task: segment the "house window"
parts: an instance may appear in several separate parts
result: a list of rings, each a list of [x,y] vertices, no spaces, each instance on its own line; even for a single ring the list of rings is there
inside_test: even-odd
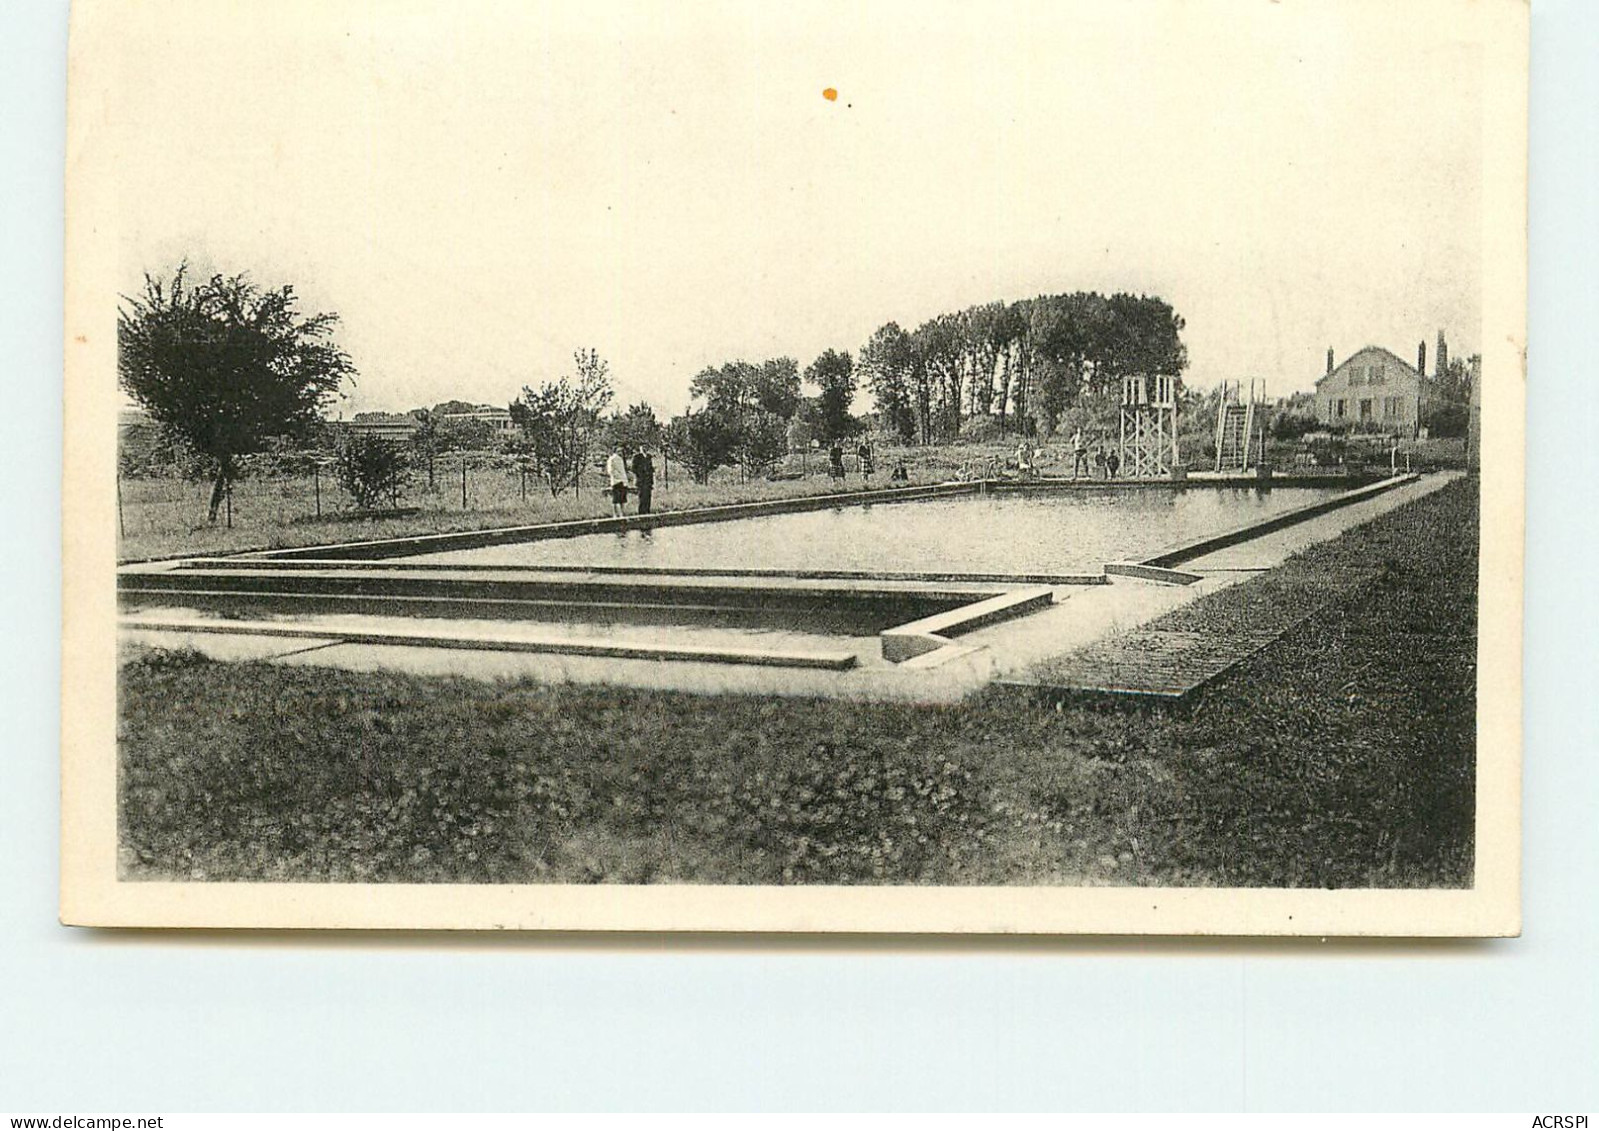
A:
[[[1359,405],[1360,421],[1370,421],[1373,417],[1373,403],[1371,399],[1360,399]]]
[[[1392,420],[1400,417],[1400,398],[1396,397],[1385,397],[1383,400],[1383,414],[1385,419]]]
[[[1351,386],[1358,386],[1364,384],[1365,380],[1365,367],[1355,366],[1350,369],[1348,384]]]
[[[1386,375],[1385,368],[1382,364],[1378,364],[1371,367],[1370,378],[1370,383],[1374,385],[1385,383]]]
[[[1340,420],[1344,418],[1346,414],[1346,399],[1337,399],[1335,402],[1335,417]]]

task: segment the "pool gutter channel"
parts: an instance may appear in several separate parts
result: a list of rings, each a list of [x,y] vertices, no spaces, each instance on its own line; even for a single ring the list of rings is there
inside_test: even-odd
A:
[[[1191,585],[1203,579],[1203,574],[1177,569],[1179,565],[1311,519],[1339,508],[1361,502],[1393,489],[1420,480],[1420,473],[1400,474],[1265,518],[1246,523],[1222,532],[1169,545],[1156,553],[1140,559],[1107,563],[1104,570],[1107,575],[1120,576],[1168,584]]]
[[[1183,563],[1302,522],[1339,508],[1354,504],[1420,479],[1420,473],[1403,473],[1268,517],[1243,524],[1220,533],[1176,543],[1134,563],[1114,563],[1120,565],[1134,564],[1170,570]]]
[[[372,645],[565,655],[612,659],[703,662],[843,671],[855,666],[859,660],[853,652],[841,649],[743,648],[586,641],[567,638],[497,637],[451,632],[340,629],[323,626],[302,627],[262,621],[196,622],[179,618],[137,617],[124,619],[122,626],[125,630],[169,634],[227,634],[323,641],[322,647],[341,645]]]

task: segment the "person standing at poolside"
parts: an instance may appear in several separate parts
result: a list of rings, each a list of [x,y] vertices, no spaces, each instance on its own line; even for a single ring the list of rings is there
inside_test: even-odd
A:
[[[641,515],[650,513],[655,470],[652,458],[646,449],[640,448],[632,457],[632,471],[638,499],[637,513]]]
[[[844,450],[841,442],[835,439],[829,450],[830,470],[831,478],[841,480],[845,478],[844,455]]]
[[[610,490],[613,509],[613,517],[620,519],[625,517],[624,507],[628,491],[626,461],[619,447],[608,458],[606,468],[610,484]]]
[[[875,469],[874,464],[874,454],[868,438],[863,438],[860,443],[857,452],[859,470],[863,480],[869,480]]]
[[[1075,430],[1072,440],[1074,455],[1073,478],[1078,478],[1080,474],[1088,474],[1090,470],[1085,439],[1081,427]]]

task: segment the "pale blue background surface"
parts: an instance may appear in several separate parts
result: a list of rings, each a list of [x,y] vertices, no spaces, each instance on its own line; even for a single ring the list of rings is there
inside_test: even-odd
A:
[[[6,399],[0,422],[6,573],[0,596],[5,733],[0,780],[0,1111],[379,1110],[680,1107],[763,1108],[1347,1109],[1593,1110],[1599,1062],[1599,788],[1592,573],[1573,566],[1595,553],[1593,421],[1595,303],[1599,11],[1584,0],[1534,4],[1531,378],[1527,582],[1525,938],[1510,942],[1424,946],[1152,942],[870,947],[620,941],[602,950],[542,941],[110,936],[56,927],[61,235],[65,4],[58,0],[13,0],[0,9],[0,352]]]

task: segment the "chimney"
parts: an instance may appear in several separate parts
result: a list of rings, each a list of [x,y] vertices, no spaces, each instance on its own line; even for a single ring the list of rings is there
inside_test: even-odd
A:
[[[1444,332],[1441,328],[1437,335],[1437,342],[1435,356],[1435,376],[1442,378],[1447,375],[1448,367],[1448,352]]]
[[[1417,364],[1417,374],[1421,376],[1426,376],[1426,343],[1423,339],[1418,345]]]
[[[1335,368],[1334,353],[1333,347],[1329,346],[1327,351],[1326,364],[1326,370],[1327,374],[1331,374]]]

